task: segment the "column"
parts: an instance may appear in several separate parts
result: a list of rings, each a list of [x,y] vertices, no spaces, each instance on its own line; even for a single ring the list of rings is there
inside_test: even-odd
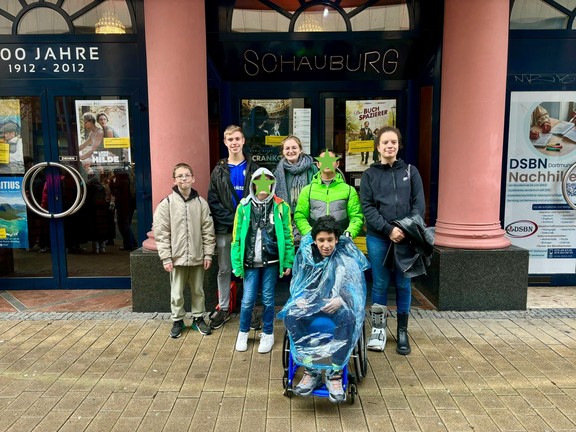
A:
[[[458,0],[446,0],[442,60],[442,82],[441,97],[438,218],[436,224],[436,245],[464,249],[496,249],[509,247],[510,242],[505,236],[499,220],[504,131],[509,17],[509,2],[504,0],[465,1]]]
[[[205,12],[204,1],[161,0],[144,0],[148,83],[152,200],[154,209],[162,198],[169,194],[172,187],[172,168],[176,163],[185,162],[192,166],[196,180],[193,186],[202,196],[206,197],[209,181],[210,170],[208,125],[207,66]]]

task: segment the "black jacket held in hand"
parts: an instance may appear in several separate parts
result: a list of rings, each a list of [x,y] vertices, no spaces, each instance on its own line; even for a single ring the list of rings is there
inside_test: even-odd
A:
[[[403,160],[399,159],[394,162],[392,166],[378,162],[373,164],[363,173],[360,186],[360,199],[367,226],[367,233],[374,236],[388,240],[393,227],[392,221],[401,219],[407,216],[417,214],[423,217],[425,210],[425,199],[421,177],[415,166],[406,164]]]
[[[430,265],[430,260],[433,253],[434,237],[434,228],[427,228],[424,221],[420,215],[416,214],[392,222],[393,225],[399,227],[405,233],[405,238],[399,243],[391,243],[384,261],[384,266],[402,271],[405,277],[410,278],[426,274],[426,266]]]

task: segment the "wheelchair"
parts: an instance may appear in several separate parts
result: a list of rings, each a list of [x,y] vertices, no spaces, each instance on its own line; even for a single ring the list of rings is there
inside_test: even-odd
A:
[[[347,365],[342,369],[342,383],[344,391],[346,395],[346,400],[353,404],[358,393],[357,386],[367,374],[368,363],[366,353],[365,330],[363,326],[357,343],[353,350]],[[283,342],[283,379],[284,395],[290,398],[294,395],[293,391],[295,374],[300,367],[294,360],[290,350],[290,340],[288,335],[288,331],[285,331]],[[324,383],[323,385],[313,391],[311,395],[314,396],[327,398],[329,395]]]

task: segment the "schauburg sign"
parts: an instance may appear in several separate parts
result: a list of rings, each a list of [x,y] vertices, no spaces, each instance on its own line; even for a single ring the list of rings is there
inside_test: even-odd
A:
[[[346,80],[362,80],[407,79],[419,74],[436,52],[437,46],[434,38],[414,38],[407,34],[397,38],[385,39],[375,37],[362,39],[356,34],[350,34],[348,38],[342,38],[342,34],[334,33],[339,39],[328,39],[324,33],[323,40],[286,38],[282,40],[263,40],[239,36],[228,39],[208,38],[209,52],[223,78],[232,81],[265,81]]]

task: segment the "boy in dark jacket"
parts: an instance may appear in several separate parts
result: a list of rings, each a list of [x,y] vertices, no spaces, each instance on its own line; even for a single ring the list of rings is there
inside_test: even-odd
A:
[[[229,318],[230,289],[231,277],[231,262],[230,257],[233,225],[236,208],[242,198],[248,196],[251,175],[259,167],[244,156],[243,150],[245,138],[241,128],[235,125],[229,125],[224,132],[224,141],[229,153],[228,158],[220,160],[212,172],[208,192],[208,200],[215,226],[218,261],[218,274],[217,278],[219,298],[219,311],[211,320],[212,329],[220,328]]]

